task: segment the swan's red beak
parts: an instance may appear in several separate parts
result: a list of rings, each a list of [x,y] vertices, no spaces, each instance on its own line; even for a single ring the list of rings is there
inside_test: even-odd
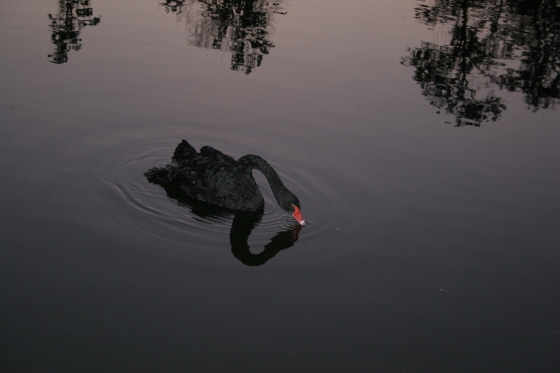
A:
[[[304,220],[298,207],[294,205],[294,207],[293,205],[294,211],[292,215],[298,222],[301,225],[305,225],[305,220]]]

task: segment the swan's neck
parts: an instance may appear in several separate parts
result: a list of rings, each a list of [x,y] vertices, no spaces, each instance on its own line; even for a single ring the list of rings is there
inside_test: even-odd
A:
[[[265,176],[270,185],[272,191],[279,205],[282,206],[282,202],[286,196],[292,194],[285,186],[276,172],[269,163],[260,156],[249,154],[238,159],[237,166],[240,171],[244,173],[246,177],[250,177],[254,181],[252,174],[252,170],[258,170]]]

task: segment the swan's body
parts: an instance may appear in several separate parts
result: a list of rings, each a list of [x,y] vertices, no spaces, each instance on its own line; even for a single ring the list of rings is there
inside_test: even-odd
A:
[[[174,184],[178,186],[189,196],[198,200],[222,207],[237,211],[254,212],[262,211],[264,207],[264,199],[252,175],[252,170],[256,169],[264,174],[270,184],[271,188],[280,207],[293,216],[301,225],[306,224],[299,211],[300,205],[298,198],[284,186],[279,176],[266,160],[259,156],[250,154],[242,157],[237,160],[209,146],[204,146],[198,153],[187,141],[183,140],[174,151],[172,163],[162,168],[155,167],[149,170],[145,174],[149,181],[156,184],[165,185]]]

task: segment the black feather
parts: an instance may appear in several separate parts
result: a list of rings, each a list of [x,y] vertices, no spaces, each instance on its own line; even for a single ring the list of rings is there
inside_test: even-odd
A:
[[[177,186],[189,196],[195,199],[233,210],[251,212],[262,211],[264,206],[264,199],[252,175],[252,170],[256,169],[265,175],[280,207],[290,214],[294,212],[293,204],[300,209],[300,203],[297,197],[285,187],[278,175],[268,162],[259,156],[250,154],[242,157],[237,160],[209,146],[204,146],[198,153],[187,141],[183,140],[174,151],[171,164],[161,168],[154,167],[144,174],[150,182],[164,186],[173,184]]]

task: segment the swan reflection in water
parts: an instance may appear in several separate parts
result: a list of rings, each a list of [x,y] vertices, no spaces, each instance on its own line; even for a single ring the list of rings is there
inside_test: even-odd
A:
[[[273,257],[280,251],[292,247],[298,239],[298,235],[303,226],[295,222],[292,227],[286,228],[276,233],[264,247],[264,250],[259,253],[251,253],[248,241],[253,229],[259,225],[264,215],[263,212],[236,212],[232,210],[215,206],[202,202],[190,197],[176,185],[169,184],[167,185],[162,185],[170,199],[176,200],[179,205],[186,207],[192,212],[195,217],[199,217],[202,221],[215,220],[213,219],[224,220],[233,217],[230,233],[230,242],[232,254],[245,265],[252,266],[258,266],[264,264]]]
[[[305,222],[300,211],[301,205],[298,198],[284,185],[279,176],[269,163],[261,157],[253,154],[245,155],[237,160],[209,146],[203,146],[199,153],[185,139],[175,149],[171,163],[163,167],[153,167],[144,174],[149,182],[160,185],[165,188],[169,196],[179,200],[180,192],[186,197],[232,211],[235,215],[230,236],[230,241],[235,256],[247,265],[258,265],[264,263],[282,249],[292,246]],[[247,241],[252,230],[261,221],[264,209],[264,199],[252,174],[252,170],[258,170],[264,174],[280,207],[294,218],[299,224],[290,230],[278,233],[257,257],[250,253]]]

